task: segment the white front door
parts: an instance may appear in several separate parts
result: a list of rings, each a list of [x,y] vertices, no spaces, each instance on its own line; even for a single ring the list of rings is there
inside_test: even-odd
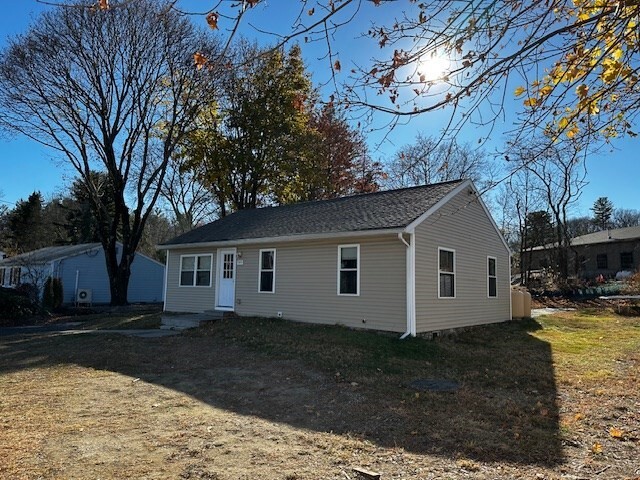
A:
[[[235,249],[225,249],[219,250],[218,257],[218,298],[217,307],[221,309],[226,309],[233,310],[235,303]]]

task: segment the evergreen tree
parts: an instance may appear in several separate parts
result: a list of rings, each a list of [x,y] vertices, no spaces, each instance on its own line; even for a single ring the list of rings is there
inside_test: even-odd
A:
[[[612,202],[606,197],[599,197],[594,203],[591,209],[594,214],[593,221],[602,231],[610,226],[610,221],[613,214],[614,207]]]
[[[44,223],[43,214],[43,199],[40,192],[34,192],[25,200],[19,200],[13,210],[9,212],[6,225],[10,244],[14,252],[21,253],[32,251],[49,245],[50,238]]]

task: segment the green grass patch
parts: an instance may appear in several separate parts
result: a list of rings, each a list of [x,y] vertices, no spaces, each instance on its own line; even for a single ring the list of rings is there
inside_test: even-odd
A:
[[[581,375],[589,379],[596,379],[611,375],[617,361],[640,351],[640,317],[624,317],[605,312],[595,313],[591,311],[574,312],[542,317],[539,320],[543,328],[533,334],[538,338],[548,342],[552,345],[554,362],[558,368],[571,369],[574,375]]]

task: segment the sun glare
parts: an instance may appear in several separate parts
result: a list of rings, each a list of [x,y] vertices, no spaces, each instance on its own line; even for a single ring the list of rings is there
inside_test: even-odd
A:
[[[417,69],[421,79],[426,82],[435,82],[444,78],[447,74],[450,67],[450,60],[437,54],[425,55],[419,61]]]

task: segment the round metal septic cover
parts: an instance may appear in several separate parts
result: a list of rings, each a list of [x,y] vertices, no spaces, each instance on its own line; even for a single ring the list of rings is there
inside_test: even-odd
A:
[[[422,391],[424,392],[428,391],[435,392],[456,392],[459,388],[459,384],[456,382],[451,380],[437,379],[417,379],[408,384],[408,387],[418,391]]]

